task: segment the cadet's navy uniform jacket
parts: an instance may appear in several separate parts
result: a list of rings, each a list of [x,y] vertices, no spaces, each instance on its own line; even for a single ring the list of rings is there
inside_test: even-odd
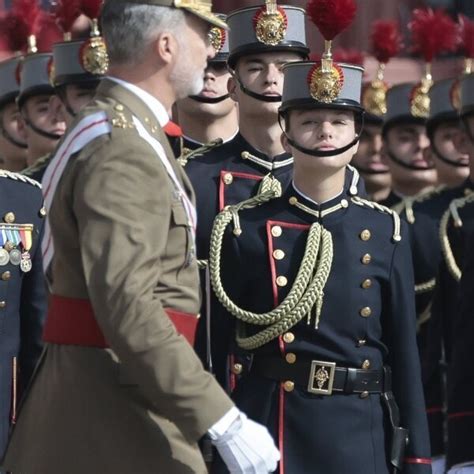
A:
[[[6,446],[10,426],[15,417],[15,410],[18,406],[19,400],[31,376],[42,349],[42,327],[46,311],[46,290],[42,265],[40,239],[44,221],[43,199],[41,190],[38,184],[18,174],[0,171],[0,231],[10,242],[12,238],[6,220],[18,225],[21,230],[21,224],[33,224],[32,245],[29,251],[32,263],[31,271],[24,273],[19,266],[9,262],[0,266],[0,459]],[[22,243],[16,246],[22,250]],[[14,368],[15,360],[17,368],[16,374]],[[5,242],[1,247],[5,248]]]
[[[381,369],[386,365],[391,366],[393,374],[393,392],[400,408],[401,425],[410,430],[403,473],[431,473],[431,465],[429,441],[416,339],[416,323],[411,256],[407,229],[403,223],[400,242],[394,241],[394,218],[387,213],[353,204],[346,185],[343,194],[319,206],[302,196],[290,185],[282,197],[256,208],[239,212],[242,235],[234,235],[230,224],[224,237],[221,274],[225,290],[240,307],[258,313],[269,311],[283,300],[291,288],[302,261],[310,225],[318,221],[332,235],[334,252],[331,272],[324,288],[324,298],[319,328],[315,329],[313,317],[308,325],[305,318],[284,334],[254,351],[253,366],[264,356],[292,364],[305,359],[332,362],[341,367]],[[389,462],[388,441],[389,426],[380,394],[333,393],[329,396],[314,395],[307,391],[307,385],[290,386],[254,372],[249,373],[241,379],[233,395],[238,406],[253,419],[267,425],[281,451],[280,474],[289,474],[318,472],[326,474],[387,474],[392,472]],[[225,350],[233,333],[235,319],[221,306],[219,340],[221,350]],[[327,210],[345,200],[349,205],[319,218],[290,204],[290,198],[294,198],[313,211]],[[239,323],[249,335],[263,328]],[[217,466],[216,472],[227,472],[223,466]]]
[[[419,202],[414,202],[412,208],[414,220],[409,226],[415,279],[415,285],[421,289],[423,284],[428,286],[416,293],[416,305],[419,327],[418,342],[422,364],[422,369],[426,406],[430,432],[432,455],[437,456],[445,453],[443,406],[445,402],[443,383],[443,368],[441,363],[442,355],[439,351],[440,338],[442,334],[428,327],[433,324],[431,318],[432,308],[433,288],[429,290],[435,282],[442,257],[441,244],[439,234],[439,223],[444,213],[453,199],[463,197],[473,189],[474,185],[469,179],[463,185],[452,188],[445,188]],[[408,220],[406,210],[403,210],[400,217]],[[450,278],[442,272],[441,278]],[[435,360],[428,361],[435,355]],[[433,337],[439,338],[433,341]]]
[[[285,153],[277,156],[273,159],[253,148],[239,132],[233,139],[211,150],[203,155],[190,159],[186,164],[185,169],[193,185],[196,194],[198,221],[196,239],[197,255],[198,259],[207,260],[209,252],[209,240],[213,222],[215,217],[226,205],[235,204],[249,198],[255,194],[263,177],[270,173],[280,181],[283,188],[287,187],[292,177],[293,167],[293,159],[290,154]],[[205,298],[203,298],[203,305],[197,330],[195,347],[198,354],[207,366],[206,345],[207,338],[206,333]],[[219,374],[218,379],[223,386],[228,388],[227,375]],[[252,156],[246,159],[242,157],[242,153],[248,153]],[[202,280],[203,290],[205,287],[204,276]],[[211,335],[211,341],[219,335]],[[234,383],[233,379],[229,382],[232,388]],[[219,365],[220,361],[214,360],[215,365]]]

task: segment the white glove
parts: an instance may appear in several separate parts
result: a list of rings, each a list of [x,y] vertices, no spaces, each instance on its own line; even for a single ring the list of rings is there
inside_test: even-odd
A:
[[[466,463],[462,464],[459,464],[452,467],[448,472],[448,474],[474,474],[474,464],[470,463]]]
[[[218,434],[213,430],[208,430],[212,441],[231,474],[266,474],[276,470],[280,455],[278,450],[275,445],[273,440],[266,427],[247,418],[244,413],[240,412],[238,416],[223,434]]]

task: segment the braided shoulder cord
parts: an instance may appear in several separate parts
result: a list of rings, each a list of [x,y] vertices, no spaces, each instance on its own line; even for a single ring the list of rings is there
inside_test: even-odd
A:
[[[394,227],[392,238],[395,242],[401,241],[401,224],[399,215],[394,210],[380,204],[361,198],[358,196],[354,196],[350,198],[353,203],[362,207],[368,207],[391,216],[393,221],[393,229]]]
[[[269,312],[260,314],[247,311],[237,306],[230,298],[223,287],[220,273],[221,267],[221,256],[223,237],[227,226],[233,219],[235,224],[239,209],[255,207],[275,197],[272,182],[274,178],[268,176],[263,181],[258,195],[235,206],[228,206],[216,217],[211,235],[210,255],[209,260],[212,286],[216,295],[225,308],[236,318],[250,324],[259,325],[273,325],[249,338],[238,338],[237,343],[245,349],[254,349],[263,345],[281,334],[288,328],[293,326],[306,316],[319,298],[316,308],[316,324],[318,323],[322,305],[323,289],[328,277],[332,263],[333,251],[331,234],[316,223],[311,226],[301,266],[291,290],[281,304]],[[320,254],[319,265],[316,264]]]
[[[201,156],[205,153],[213,149],[214,148],[223,144],[222,138],[218,138],[210,142],[205,144],[194,150],[190,150],[184,147],[181,154],[177,159],[178,163],[182,166],[185,167],[189,160]]]
[[[421,294],[426,293],[431,291],[435,288],[436,284],[436,278],[433,278],[425,282],[415,285],[415,294]]]
[[[463,223],[457,210],[474,201],[474,192],[465,197],[456,199],[455,199],[450,203],[449,207],[443,215],[440,222],[439,235],[443,255],[449,272],[456,281],[460,281],[462,273],[455,259],[452,248],[448,235],[448,225],[451,215],[455,227],[462,227]]]

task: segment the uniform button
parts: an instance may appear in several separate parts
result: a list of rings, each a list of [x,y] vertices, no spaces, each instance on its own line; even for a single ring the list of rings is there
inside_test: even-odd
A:
[[[4,245],[4,249],[8,251],[9,252],[15,247],[14,245],[11,241],[7,241]]]
[[[294,389],[294,382],[292,381],[285,381],[283,385],[284,390],[287,392],[292,392]]]
[[[3,281],[8,281],[11,277],[11,272],[9,271],[4,271],[6,272],[2,273],[1,277]]]
[[[343,208],[347,208],[349,205],[348,201],[346,199],[342,199],[340,203],[342,207]]]
[[[371,287],[372,286],[372,282],[371,279],[365,279],[362,283],[361,285],[363,289],[367,289]]]
[[[364,360],[364,362],[362,364],[362,369],[369,369],[371,365],[370,361],[368,360]]]
[[[5,222],[10,224],[15,222],[15,214],[13,212],[9,212],[5,214],[4,219]]]
[[[236,375],[240,375],[241,374],[243,369],[242,364],[236,363],[232,365],[232,373]]]
[[[285,287],[287,285],[288,281],[286,277],[284,276],[278,276],[276,279],[276,284],[280,287]]]
[[[231,173],[225,173],[223,177],[223,180],[224,184],[229,185],[233,182],[233,177]]]
[[[370,254],[366,254],[362,256],[361,261],[362,263],[366,265],[370,263],[372,258]]]
[[[295,336],[292,332],[288,332],[283,335],[283,339],[285,343],[291,343],[295,340]]]
[[[370,316],[372,312],[370,307],[365,307],[360,310],[360,315],[365,318]]]
[[[357,342],[357,347],[361,347],[365,346],[367,341],[364,339],[359,339]]]
[[[47,212],[45,207],[42,207],[39,212],[40,217],[46,217],[47,213]]]
[[[276,249],[273,253],[273,255],[274,259],[278,260],[282,260],[285,256],[285,252],[284,251],[280,249]]]
[[[371,233],[367,228],[360,233],[360,239],[364,241],[368,241],[371,237]]]
[[[124,106],[122,104],[118,104],[114,107],[116,111],[120,111],[119,112],[124,110]]]
[[[273,226],[271,230],[272,236],[276,237],[280,237],[282,234],[282,228],[279,226]]]
[[[287,353],[285,356],[285,358],[286,362],[290,364],[294,364],[296,361],[296,355],[293,353]]]
[[[6,302],[4,301],[0,301],[0,308],[5,308],[6,306]]]
[[[368,391],[364,391],[360,394],[360,398],[363,399],[367,398],[369,396],[369,392]]]
[[[298,201],[298,199],[294,196],[293,196],[289,198],[289,204],[291,205],[295,205]]]

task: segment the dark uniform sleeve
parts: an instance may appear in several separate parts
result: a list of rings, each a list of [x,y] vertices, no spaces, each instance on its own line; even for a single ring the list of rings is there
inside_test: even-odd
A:
[[[47,296],[46,285],[43,270],[41,248],[41,241],[43,233],[43,221],[41,221],[40,228],[35,236],[35,241],[31,256],[32,258],[32,270],[24,275],[22,284],[20,310],[20,348],[19,363],[20,369],[19,386],[21,394],[26,387],[29,381],[42,350],[42,331],[47,309]]]
[[[459,310],[454,329],[451,359],[448,369],[448,442],[447,462],[448,466],[470,462],[474,463],[474,371],[472,367],[474,359],[474,301],[473,297],[474,283],[474,249],[472,245],[474,235],[470,235],[470,245],[466,245],[466,256],[465,265],[460,283],[459,296]],[[456,313],[457,308],[452,308],[452,312]]]
[[[431,463],[429,438],[421,378],[421,373],[416,338],[416,322],[413,269],[411,264],[412,260],[407,230],[402,221],[402,241],[397,244],[393,254],[390,279],[390,312],[385,331],[389,353],[389,363],[392,369],[393,379],[393,391],[400,410],[401,425],[409,430],[409,441],[405,455],[405,463],[403,472],[407,474],[426,474],[431,473]]]

